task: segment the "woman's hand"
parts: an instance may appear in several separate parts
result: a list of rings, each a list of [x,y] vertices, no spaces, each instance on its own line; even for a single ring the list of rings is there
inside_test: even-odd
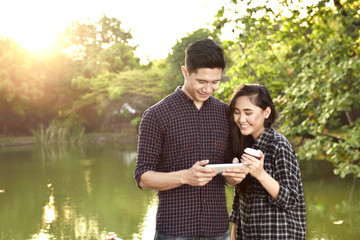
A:
[[[248,169],[250,175],[258,179],[261,175],[265,173],[265,171],[263,167],[264,165],[264,155],[261,151],[260,160],[252,156],[247,154],[243,154],[241,160]]]
[[[261,155],[260,160],[247,154],[243,154],[242,157],[242,161],[247,167],[251,176],[255,177],[270,195],[271,196],[276,200],[278,198],[280,190],[280,186],[279,183],[266,172],[263,167],[264,165],[264,160],[265,156],[261,151]]]

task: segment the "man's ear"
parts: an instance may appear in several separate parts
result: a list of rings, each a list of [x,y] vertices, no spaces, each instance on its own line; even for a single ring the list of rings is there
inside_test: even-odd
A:
[[[181,66],[181,70],[184,78],[186,79],[188,76],[188,71],[186,67],[185,66]]]

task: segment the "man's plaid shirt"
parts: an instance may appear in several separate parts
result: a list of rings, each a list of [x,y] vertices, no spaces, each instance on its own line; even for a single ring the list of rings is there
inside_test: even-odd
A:
[[[140,127],[137,161],[134,173],[135,179],[138,185],[141,175],[147,171],[170,172],[191,168],[195,162],[208,159],[210,164],[223,163],[229,160],[228,139],[228,121],[226,117],[226,104],[211,96],[198,111],[193,101],[178,87],[175,92],[145,111]],[[212,181],[202,187],[196,187],[185,185],[166,191],[158,191],[159,203],[156,220],[156,229],[168,235],[181,237],[196,236],[214,237],[224,234],[228,229],[229,225],[224,184],[224,180],[221,175],[217,175]]]
[[[246,192],[240,194],[235,190],[232,210],[230,214],[230,221],[237,223],[236,239],[259,240],[259,239],[276,240],[298,240],[305,239],[306,227],[306,213],[301,175],[295,152],[291,145],[285,137],[273,129],[265,129],[252,147],[256,149],[260,149],[265,155],[264,166],[264,170],[276,180],[280,185],[280,192],[277,200],[273,199],[256,179],[249,174],[243,182],[247,184]]]

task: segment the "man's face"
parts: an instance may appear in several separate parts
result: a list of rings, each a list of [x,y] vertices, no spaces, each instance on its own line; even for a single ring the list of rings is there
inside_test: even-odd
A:
[[[202,105],[219,87],[222,74],[222,68],[202,68],[198,69],[196,73],[189,74],[185,66],[181,67],[184,78],[184,84],[182,89],[194,102],[196,106],[197,106],[199,110]]]

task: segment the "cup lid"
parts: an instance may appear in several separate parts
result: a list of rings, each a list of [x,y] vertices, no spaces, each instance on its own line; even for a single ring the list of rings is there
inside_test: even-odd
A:
[[[248,154],[256,157],[260,157],[261,156],[260,152],[262,151],[255,149],[251,148],[247,148],[243,151]]]

